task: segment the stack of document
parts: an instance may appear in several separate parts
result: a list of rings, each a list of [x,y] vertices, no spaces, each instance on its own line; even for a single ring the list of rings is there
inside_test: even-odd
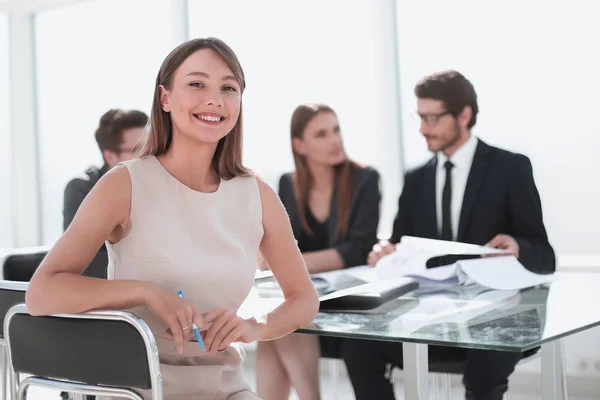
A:
[[[469,288],[468,298],[490,295],[489,290],[515,291],[547,283],[553,281],[553,275],[534,273],[528,270],[509,252],[492,248],[463,243],[404,236],[397,246],[395,252],[381,258],[375,266],[360,266],[311,275],[312,281],[320,296],[322,302],[343,296],[350,298],[349,288],[363,288],[379,293],[396,293],[395,290],[411,291],[419,287],[418,294],[432,293],[431,289]],[[255,287],[262,297],[282,297],[281,289],[271,273],[257,272]],[[384,291],[379,290],[376,282],[383,281],[394,287]],[[406,281],[394,282],[400,278],[409,279]],[[418,285],[413,285],[410,281],[415,281]]]
[[[502,290],[517,290],[544,284],[552,281],[553,275],[534,273],[528,270],[509,252],[492,248],[457,242],[453,242],[404,236],[401,241],[396,247],[396,251],[380,259],[374,267],[374,272],[378,279],[386,280],[400,276],[411,277],[422,284],[451,286],[477,284],[491,289]]]

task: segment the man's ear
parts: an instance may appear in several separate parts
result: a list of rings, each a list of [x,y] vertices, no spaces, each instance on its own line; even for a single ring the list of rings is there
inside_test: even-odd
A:
[[[169,93],[165,88],[163,85],[159,85],[160,95],[160,101],[161,107],[165,112],[169,112],[171,111],[170,106],[170,97]]]
[[[465,128],[467,128],[473,114],[473,109],[469,106],[465,106],[461,112],[459,114],[457,119],[459,123],[459,125]]]
[[[293,138],[292,141],[292,145],[294,152],[300,155],[305,155],[306,152],[304,140],[299,138]]]
[[[102,152],[105,164],[109,166],[111,168],[117,165],[119,161],[119,159],[118,154],[113,151],[104,149]]]

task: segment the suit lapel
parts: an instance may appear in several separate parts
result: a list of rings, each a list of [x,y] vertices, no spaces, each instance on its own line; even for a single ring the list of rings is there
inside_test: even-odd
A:
[[[466,186],[460,215],[458,232],[456,241],[463,241],[466,228],[468,224],[479,193],[481,189],[488,168],[486,156],[490,149],[490,147],[482,141],[479,140],[475,153]]]
[[[424,237],[435,238],[439,236],[437,224],[436,197],[436,180],[437,158],[436,156],[425,166],[424,177],[424,205],[423,203],[424,211],[424,230],[425,228]]]

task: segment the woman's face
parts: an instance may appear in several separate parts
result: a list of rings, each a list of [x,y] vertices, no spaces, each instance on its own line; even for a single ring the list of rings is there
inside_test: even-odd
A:
[[[319,112],[310,120],[306,127],[302,138],[294,138],[293,143],[295,151],[299,154],[305,156],[307,162],[330,166],[336,166],[346,160],[346,155],[344,149],[338,120],[334,113],[328,112]]]
[[[161,104],[164,111],[170,112],[173,125],[173,134],[182,136],[191,141],[205,143],[215,144],[232,130],[239,117],[241,105],[241,87],[226,62],[215,52],[209,49],[201,49],[189,56],[177,69],[174,73],[170,88],[161,87]]]

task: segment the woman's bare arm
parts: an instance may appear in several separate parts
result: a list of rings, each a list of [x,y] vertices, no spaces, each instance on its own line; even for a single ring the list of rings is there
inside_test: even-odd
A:
[[[311,323],[317,315],[319,306],[318,296],[309,276],[302,256],[295,241],[288,216],[279,198],[273,189],[259,178],[258,181],[262,202],[264,234],[260,248],[283,292],[285,299],[284,303],[267,315],[262,324],[259,340],[271,340],[285,335]]]
[[[122,309],[146,303],[148,283],[137,281],[112,281],[82,276],[81,274],[93,258],[106,239],[117,241],[125,228],[129,218],[131,198],[131,183],[128,171],[125,167],[119,166],[108,172],[95,186],[83,202],[70,226],[51,249],[32,278],[26,294],[26,302],[28,310],[32,315],[45,315],[59,313],[79,313],[95,309]]]

